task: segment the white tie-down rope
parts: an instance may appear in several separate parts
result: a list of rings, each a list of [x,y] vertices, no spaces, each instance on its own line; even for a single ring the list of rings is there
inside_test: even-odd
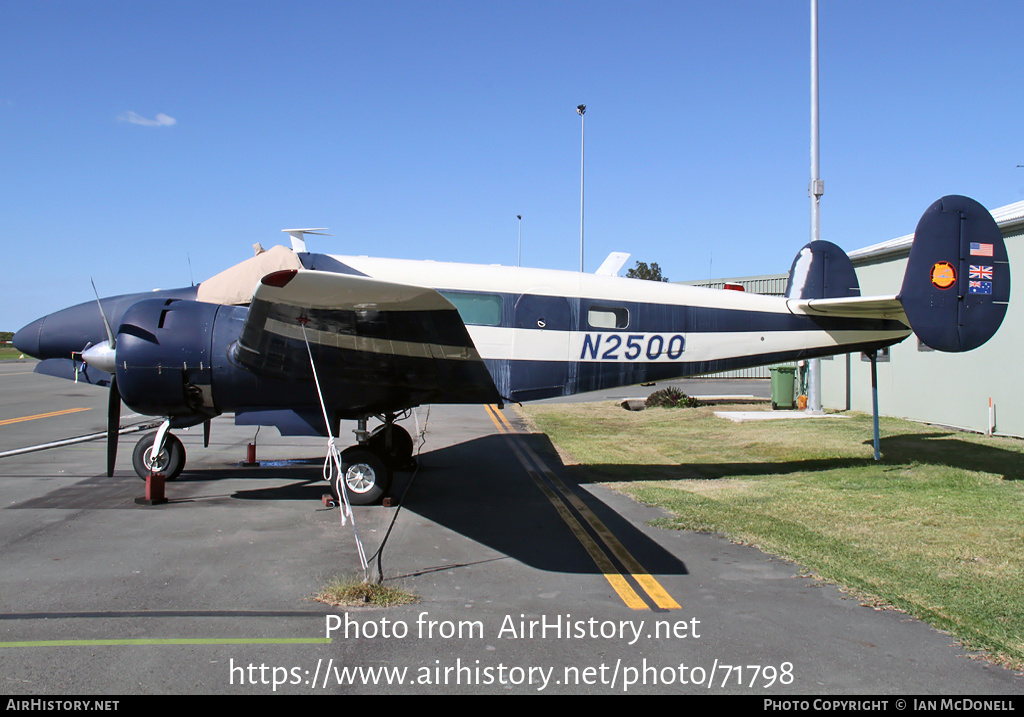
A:
[[[346,525],[346,519],[351,519],[353,531],[365,581],[369,564],[355,523],[354,515],[348,498],[340,454],[337,449],[325,405],[305,327],[308,319],[300,317],[299,322],[302,328],[304,338],[323,415],[328,436],[327,448],[328,453],[325,459],[323,470],[324,480],[331,482],[332,469],[336,476],[335,480],[338,494],[342,502],[340,509],[341,522],[342,526]]]

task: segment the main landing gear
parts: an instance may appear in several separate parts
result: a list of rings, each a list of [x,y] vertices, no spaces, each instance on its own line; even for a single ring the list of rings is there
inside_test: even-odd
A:
[[[366,430],[367,418],[359,419],[355,431],[358,443],[341,452],[343,478],[351,505],[367,505],[379,501],[390,488],[394,471],[405,469],[412,464],[414,442],[408,431],[395,423],[396,415],[388,414],[381,417],[384,422],[371,432]],[[179,476],[185,466],[186,454],[182,442],[169,431],[170,421],[166,419],[156,432],[142,437],[133,450],[133,467],[143,481],[153,473],[162,473],[165,481],[173,481]],[[330,476],[331,489],[336,500],[340,499],[337,480]]]
[[[356,432],[358,444],[341,451],[343,479],[349,502],[354,505],[368,505],[380,500],[390,488],[394,471],[406,468],[411,463],[414,445],[411,435],[402,427],[394,423],[395,415],[389,414],[384,417],[384,423],[372,432],[366,430],[366,418],[358,419]],[[335,498],[340,500],[338,483],[332,475],[331,488]]]

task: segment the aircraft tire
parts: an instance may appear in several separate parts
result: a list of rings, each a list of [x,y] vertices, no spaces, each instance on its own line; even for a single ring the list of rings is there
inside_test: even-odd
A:
[[[359,446],[353,446],[342,452],[342,479],[345,483],[349,502],[354,505],[368,505],[378,501],[388,492],[392,478],[392,470],[383,457],[373,450]],[[337,483],[332,483],[332,490],[338,491]]]
[[[186,455],[182,442],[171,433],[166,433],[163,449],[158,457],[156,471],[163,473],[165,481],[173,481],[178,477],[184,468]],[[137,474],[144,480],[150,475],[151,465],[149,455],[157,434],[153,433],[145,436],[138,441],[133,452],[133,466]]]
[[[385,459],[392,470],[401,469],[408,466],[413,454],[414,444],[412,437],[406,429],[396,424],[392,424],[392,434],[390,451],[385,448],[386,442],[386,430],[384,426],[380,426],[370,436],[366,446]]]

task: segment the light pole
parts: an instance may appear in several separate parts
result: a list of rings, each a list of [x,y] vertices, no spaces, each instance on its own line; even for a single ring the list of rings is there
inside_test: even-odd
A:
[[[585,119],[586,105],[580,104],[576,109],[581,118],[581,189],[580,212],[580,273],[584,272],[584,155]]]
[[[818,0],[811,0],[811,178],[809,190],[811,205],[811,243],[820,239],[820,200],[824,190],[824,184],[820,177],[819,142],[818,57]],[[815,358],[808,361],[808,401],[807,410],[813,413],[822,413],[820,359]]]
[[[517,262],[517,266],[521,266],[521,225],[522,215],[517,215],[519,229],[518,234],[518,247]]]

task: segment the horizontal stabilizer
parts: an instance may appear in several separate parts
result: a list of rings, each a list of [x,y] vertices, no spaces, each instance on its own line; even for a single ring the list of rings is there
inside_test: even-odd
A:
[[[872,297],[856,297],[802,300],[789,300],[789,306],[794,312],[809,315],[836,317],[892,319],[900,321],[909,326],[909,322],[897,296],[874,296]]]

